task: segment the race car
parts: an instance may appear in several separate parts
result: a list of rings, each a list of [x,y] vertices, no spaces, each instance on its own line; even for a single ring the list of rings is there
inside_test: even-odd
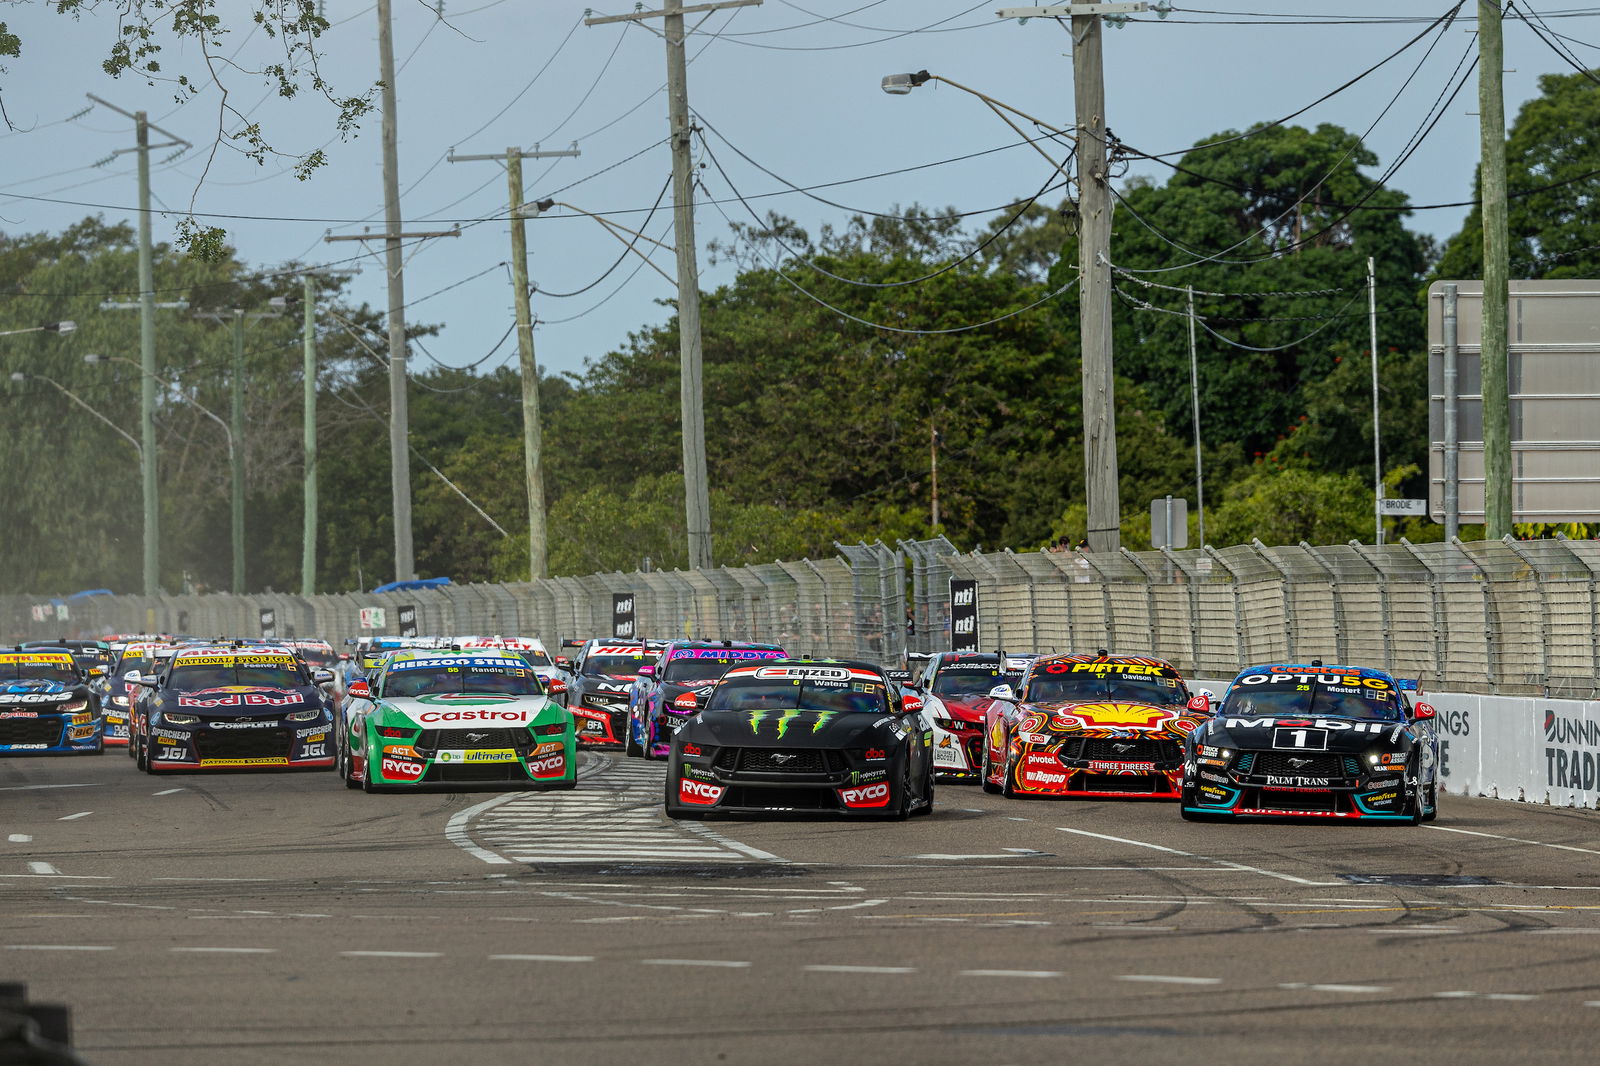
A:
[[[531,665],[517,653],[494,649],[454,650],[417,649],[394,652],[376,677],[351,683],[344,729],[338,740],[339,769],[347,786],[371,792],[408,786],[489,782],[571,789],[576,783],[576,747],[572,716],[549,698]]]
[[[923,699],[922,714],[926,727],[932,730],[934,741],[933,752],[935,769],[941,780],[976,780],[980,772],[986,712],[992,700],[988,693],[998,685],[1016,681],[1033,656],[1003,655],[999,653],[963,653],[947,652],[919,658],[920,669],[910,678],[909,687]]]
[[[672,739],[664,792],[665,813],[672,818],[691,818],[714,813],[835,813],[846,816],[902,818],[931,812],[935,801],[931,734],[923,725],[916,696],[902,697],[879,667],[862,662],[789,659],[730,666],[700,711],[677,730]]]
[[[664,760],[669,753],[671,737],[697,709],[729,666],[751,661],[787,658],[783,648],[774,644],[692,641],[674,641],[666,645],[655,663],[641,666],[641,677],[630,694],[626,744],[626,755]]]
[[[102,720],[98,704],[72,654],[65,650],[20,650],[0,652],[0,754],[39,753],[101,753],[104,749]]]
[[[1184,738],[1205,719],[1209,706],[1203,697],[1191,696],[1182,677],[1163,659],[1110,655],[1104,651],[1095,655],[1056,655],[1040,657],[1029,666],[1017,692],[1009,684],[995,687],[986,717],[980,777],[984,791],[1012,796],[1073,796],[1179,798]]]
[[[184,770],[282,768],[327,769],[334,765],[331,733],[333,717],[321,687],[332,679],[327,670],[311,670],[288,646],[239,642],[230,644],[179,647],[160,674],[142,674],[132,683],[146,690],[134,715],[130,742],[138,768],[152,774]]]
[[[555,702],[565,706],[567,699],[567,685],[565,673],[549,655],[542,641],[536,638],[516,637],[497,636],[459,636],[450,641],[451,645],[465,650],[488,649],[499,649],[515,651],[530,664],[544,685],[547,693]]]
[[[596,638],[587,642],[571,667],[567,706],[574,718],[579,744],[585,747],[621,747],[626,737],[629,699],[633,685],[641,676],[640,668],[654,662],[658,654],[642,641],[626,641]]]
[[[1207,821],[1225,818],[1311,818],[1419,823],[1437,818],[1439,751],[1434,709],[1426,703],[1411,703],[1403,684],[1384,671],[1365,667],[1327,665],[1316,659],[1308,664],[1272,664],[1248,667],[1233,679],[1215,715],[1192,733],[1186,743],[1181,812],[1186,820]]]
[[[131,642],[123,645],[120,655],[106,676],[108,694],[102,701],[104,723],[104,737],[106,745],[131,748],[129,743],[134,705],[139,694],[145,691],[132,681],[132,675],[158,674],[163,660],[171,657],[175,650],[173,646],[162,642]]]

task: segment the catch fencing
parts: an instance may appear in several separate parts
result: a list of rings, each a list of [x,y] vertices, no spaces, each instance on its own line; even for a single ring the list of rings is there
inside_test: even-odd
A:
[[[1600,541],[1551,540],[1268,547],[1261,544],[1173,551],[959,553],[947,540],[839,545],[839,557],[700,571],[613,573],[506,584],[467,584],[389,593],[158,596],[0,597],[0,630],[18,639],[127,632],[184,632],[204,636],[322,636],[335,641],[365,633],[533,635],[552,645],[561,638],[611,635],[617,598],[630,599],[635,634],[650,637],[774,641],[793,653],[866,659],[897,666],[907,653],[951,648],[950,579],[977,581],[979,643],[985,650],[1151,654],[1166,658],[1191,677],[1230,677],[1242,664],[1311,659],[1383,667],[1434,689],[1588,699],[1600,694]],[[381,628],[362,629],[363,608],[385,612]]]

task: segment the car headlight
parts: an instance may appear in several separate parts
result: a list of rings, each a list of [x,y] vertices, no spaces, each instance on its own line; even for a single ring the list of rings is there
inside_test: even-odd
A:
[[[318,720],[324,716],[324,712],[320,709],[292,712],[286,715],[287,719],[293,721],[307,721]]]
[[[128,706],[129,702],[130,702],[127,696],[111,696],[111,702],[116,706]]]
[[[59,706],[55,709],[58,713],[71,714],[78,714],[86,710],[87,706],[87,700],[76,700]]]
[[[175,714],[165,713],[161,715],[161,719],[164,723],[176,726],[190,726],[198,724],[200,720],[198,716],[183,714]]]

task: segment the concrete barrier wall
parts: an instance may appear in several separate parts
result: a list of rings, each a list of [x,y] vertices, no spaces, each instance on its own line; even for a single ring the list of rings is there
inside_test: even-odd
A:
[[[1450,792],[1563,806],[1600,807],[1600,702],[1433,692],[1423,697],[1437,709],[1442,751],[1443,780]]]

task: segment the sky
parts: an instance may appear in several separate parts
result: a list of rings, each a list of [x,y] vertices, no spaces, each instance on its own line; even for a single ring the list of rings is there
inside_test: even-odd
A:
[[[689,103],[704,131],[695,227],[703,291],[732,281],[732,264],[712,264],[706,248],[730,227],[777,211],[813,234],[856,213],[901,213],[909,205],[976,213],[971,228],[1045,184],[1050,166],[974,96],[934,82],[902,97],[879,91],[884,74],[928,69],[1062,128],[1073,119],[1070,36],[1054,19],[1000,20],[996,4],[947,0],[769,0],[689,18]],[[514,365],[506,178],[499,162],[448,162],[447,155],[578,148],[579,156],[525,161],[525,199],[556,199],[672,244],[670,191],[654,209],[670,174],[661,20],[584,27],[585,5],[562,0],[393,0],[402,213],[407,231],[461,228],[461,235],[410,244],[404,276],[408,322],[440,326],[414,367]],[[362,267],[346,291],[355,300],[386,308],[382,241],[326,243],[323,238],[383,229],[380,118],[371,114],[353,139],[338,138],[333,107],[310,92],[285,102],[252,70],[274,60],[274,43],[247,21],[253,2],[218,0],[218,12],[235,26],[220,50],[228,105],[260,125],[274,147],[293,154],[325,146],[329,163],[301,182],[286,158],[259,164],[214,141],[242,121],[218,110],[223,95],[214,85],[179,106],[170,84],[106,76],[99,63],[117,36],[114,4],[70,18],[38,0],[5,8],[23,51],[0,75],[0,100],[17,131],[0,135],[0,233],[56,231],[91,214],[132,222],[136,197],[133,155],[107,156],[134,143],[131,121],[84,98],[91,92],[195,144],[173,160],[164,149],[152,155],[156,239],[170,241],[185,210],[224,228],[246,264],[266,271],[291,261]],[[1152,154],[1180,150],[1212,134],[1286,116],[1327,95],[1397,49],[1454,6],[1441,0],[1223,0],[1221,7],[1183,8],[1105,31],[1107,125],[1125,143]],[[1332,122],[1360,134],[1387,169],[1440,106],[1442,116],[1388,183],[1421,205],[1469,200],[1478,153],[1476,79],[1447,105],[1439,103],[1462,59],[1475,49],[1474,22],[1464,17],[1297,118],[1298,125]],[[677,290],[594,220],[561,207],[527,223],[538,361],[550,373],[576,373],[641,330],[667,322]],[[339,94],[361,93],[377,80],[377,9],[361,0],[326,0],[321,72]],[[1508,128],[1543,74],[1573,69],[1521,21],[1507,19],[1505,94]],[[1583,64],[1600,66],[1600,8],[1531,0]],[[1460,227],[1466,208],[1419,211],[1407,224],[1445,239]],[[162,72],[205,77],[204,56],[169,40]],[[1133,164],[1125,176],[1166,180],[1164,168]],[[592,14],[626,13],[635,6],[614,0]],[[655,265],[672,276],[672,254],[655,250]]]

